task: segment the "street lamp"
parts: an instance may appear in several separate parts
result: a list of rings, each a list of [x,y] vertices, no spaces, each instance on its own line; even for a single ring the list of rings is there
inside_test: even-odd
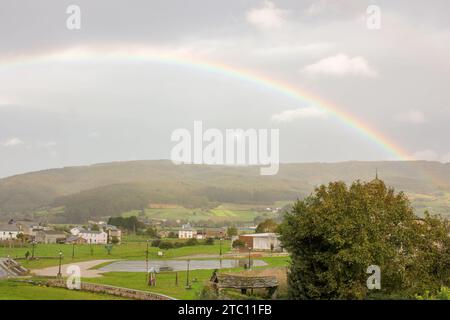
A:
[[[62,276],[61,270],[62,258],[62,251],[59,251],[59,270],[57,276],[59,278],[63,277]]]
[[[249,258],[248,256],[249,260],[248,269],[251,269],[251,252],[252,248],[250,247],[248,247],[249,253]]]
[[[189,287],[189,275],[190,267],[189,269],[190,265],[190,259],[188,259],[187,262],[187,272],[186,283],[186,287]]]
[[[72,260],[74,260],[75,254],[75,242],[73,242],[72,247]]]
[[[219,259],[220,263],[220,270],[222,267],[222,239],[221,237],[219,241],[220,247],[220,261]]]
[[[149,274],[149,241],[151,240],[147,240],[146,247],[146,281],[147,285],[149,282],[149,278],[148,280]]]

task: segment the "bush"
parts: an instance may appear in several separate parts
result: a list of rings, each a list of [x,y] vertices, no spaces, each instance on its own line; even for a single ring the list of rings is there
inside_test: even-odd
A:
[[[214,239],[212,238],[207,238],[204,243],[206,245],[214,245]]]
[[[193,246],[198,245],[198,240],[194,238],[192,238],[186,241],[186,246]]]
[[[234,248],[243,248],[247,245],[246,244],[243,240],[236,239],[238,240],[233,241],[232,246]]]
[[[156,239],[152,241],[151,244],[152,247],[159,247],[161,243],[161,240],[157,239]]]
[[[159,248],[162,249],[167,249],[165,250],[173,248],[174,246],[172,242],[165,241],[161,241],[160,245],[159,243]]]

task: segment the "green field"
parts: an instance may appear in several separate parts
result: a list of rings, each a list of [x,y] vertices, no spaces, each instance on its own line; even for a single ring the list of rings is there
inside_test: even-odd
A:
[[[60,244],[38,244],[35,248],[35,257],[43,257],[42,259],[29,261],[23,260],[18,260],[24,267],[32,269],[35,268],[40,268],[57,265],[59,263],[58,254],[61,249],[63,256],[63,264],[67,263],[91,260],[108,259],[144,260],[146,253],[146,242],[129,242],[114,246],[109,256],[103,245],[75,245],[75,259],[72,260],[72,245]],[[212,245],[200,245],[177,248],[167,250],[163,250],[149,246],[149,255],[150,259],[166,259],[177,258],[185,256],[205,254],[219,254],[220,250],[220,245],[218,240]],[[31,244],[26,247],[17,248],[0,247],[0,257],[5,257],[9,255],[12,258],[24,258],[26,251],[32,252]],[[230,241],[224,240],[222,243],[222,250],[224,254],[230,250]],[[158,256],[158,251],[162,251],[165,255],[162,257]]]
[[[57,288],[52,288],[32,285],[30,284],[8,280],[0,280],[0,300],[120,300],[121,298],[111,295],[97,294]]]

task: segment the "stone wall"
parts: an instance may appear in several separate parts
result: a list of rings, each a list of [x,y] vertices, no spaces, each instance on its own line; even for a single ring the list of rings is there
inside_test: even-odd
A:
[[[82,282],[81,285],[81,291],[85,291],[89,292],[107,294],[135,300],[175,300],[174,298],[161,294],[144,291],[112,286],[92,283]],[[46,280],[46,285],[53,287],[67,288],[66,281],[65,279]]]

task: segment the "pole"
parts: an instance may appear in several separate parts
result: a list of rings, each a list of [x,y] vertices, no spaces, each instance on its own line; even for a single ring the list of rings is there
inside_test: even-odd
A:
[[[32,255],[31,259],[34,259],[35,249],[35,241],[33,241],[32,244]]]
[[[149,255],[149,240],[147,240],[146,249],[146,281],[148,284],[149,280],[148,278],[149,274],[149,259],[148,261]]]
[[[62,277],[61,269],[62,259],[62,253],[60,250],[59,255],[59,270],[57,276],[58,278]]]
[[[72,246],[72,260],[74,260],[75,254],[75,241]]]
[[[249,263],[248,268],[251,269],[251,247],[247,248],[249,249]]]
[[[187,273],[186,282],[186,286],[189,287],[189,271],[190,261],[188,258],[187,263]]]

